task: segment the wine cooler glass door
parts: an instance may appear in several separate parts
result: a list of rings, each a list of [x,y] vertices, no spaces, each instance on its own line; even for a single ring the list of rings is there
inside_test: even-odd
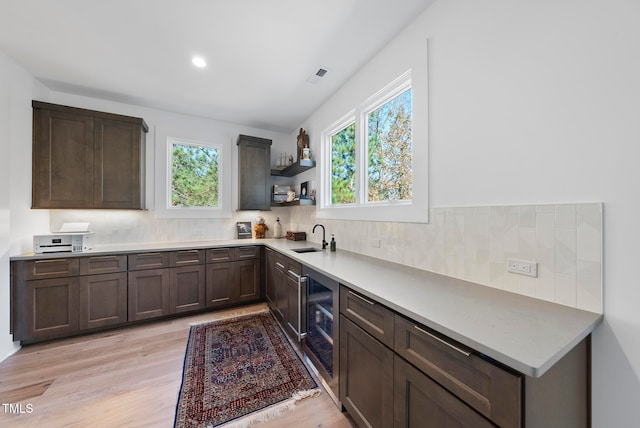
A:
[[[307,328],[306,345],[329,375],[333,377],[334,373],[333,360],[334,332],[334,318],[333,295],[333,291],[310,277],[307,290]]]

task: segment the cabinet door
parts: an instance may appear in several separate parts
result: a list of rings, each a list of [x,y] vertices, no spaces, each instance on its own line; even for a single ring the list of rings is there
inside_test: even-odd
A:
[[[264,273],[265,277],[265,298],[271,310],[275,310],[276,302],[276,298],[275,277],[275,255],[273,250],[266,248],[266,260]]]
[[[78,277],[70,278],[61,278],[26,281],[25,286],[24,316],[23,320],[24,330],[20,340],[46,340],[70,335],[78,330]]]
[[[88,329],[107,326],[124,323],[127,321],[127,275],[124,271],[120,273],[95,275],[79,277],[79,329]]]
[[[170,290],[169,269],[152,269],[132,272],[128,274],[129,285],[128,292],[128,318],[130,321],[153,318],[169,314],[170,312]]]
[[[260,259],[254,259],[243,260],[234,262],[236,289],[236,302],[243,302],[259,300],[261,298],[260,275]]]
[[[424,374],[406,362],[396,355],[394,363],[394,428],[431,428],[448,427],[489,428],[495,426]]]
[[[93,193],[94,193],[94,208],[144,209],[144,181],[142,177],[144,161],[144,142],[145,134],[139,124],[107,119],[96,118],[94,122],[94,142],[95,176]]]
[[[184,266],[170,269],[170,291],[171,313],[181,313],[205,308],[205,265],[196,265],[194,266]]]
[[[281,264],[276,260],[276,267],[274,271],[274,283],[276,299],[275,310],[274,312],[277,318],[282,321],[285,325],[289,317],[288,314],[288,303],[287,280],[285,272],[280,268]]]
[[[94,165],[94,148],[93,143],[94,123],[91,116],[34,108],[33,113],[33,123],[32,208],[89,208],[93,207]]]
[[[221,263],[215,263],[207,265],[206,280],[206,307],[219,307],[229,305],[233,302],[235,281],[234,272],[234,266],[232,262],[225,262]]]
[[[394,356],[393,352],[341,314],[340,319],[340,400],[358,426],[362,427],[385,428],[393,426],[393,403],[394,399],[393,380],[393,372]]]
[[[287,315],[286,319],[287,331],[295,340],[299,340],[299,336],[302,332],[302,321],[303,319],[301,311],[301,297],[299,294],[301,291],[298,279],[294,277],[288,272],[286,276],[287,309],[286,314]]]
[[[238,210],[270,210],[271,203],[270,184],[270,170],[271,166],[270,157],[272,140],[240,135],[237,141],[239,166],[238,173],[238,187],[239,191],[238,202]]]

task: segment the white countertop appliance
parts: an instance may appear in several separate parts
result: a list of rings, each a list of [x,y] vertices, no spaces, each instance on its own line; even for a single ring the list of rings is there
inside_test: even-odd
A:
[[[60,232],[40,235],[34,235],[33,240],[35,253],[71,252],[76,253],[83,252],[92,249],[92,238],[93,232],[88,231],[89,223],[64,223]]]

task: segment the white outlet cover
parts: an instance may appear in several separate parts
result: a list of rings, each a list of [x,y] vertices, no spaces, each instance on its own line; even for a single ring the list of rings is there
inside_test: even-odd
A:
[[[533,277],[537,277],[537,262],[533,261],[527,261],[512,259],[507,259],[507,271],[511,273],[523,275]]]

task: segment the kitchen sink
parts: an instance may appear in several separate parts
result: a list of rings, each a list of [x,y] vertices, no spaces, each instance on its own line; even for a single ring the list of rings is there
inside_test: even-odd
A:
[[[303,247],[305,248],[300,248],[292,249],[292,251],[299,253],[304,253],[322,251],[322,249],[321,248],[311,247]]]

